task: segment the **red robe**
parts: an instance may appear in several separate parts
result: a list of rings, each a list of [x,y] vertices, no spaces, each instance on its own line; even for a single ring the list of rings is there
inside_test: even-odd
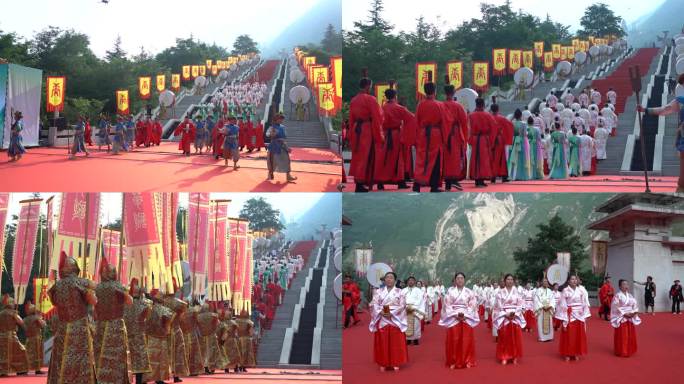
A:
[[[598,293],[599,299],[601,305],[599,309],[599,314],[603,314],[603,306],[606,305],[608,306],[608,311],[610,311],[611,304],[615,293],[614,289],[610,283],[604,283],[601,287]]]
[[[415,116],[404,107],[394,102],[389,102],[384,105],[382,109],[384,118],[382,127],[385,140],[384,144],[379,143],[375,143],[375,152],[377,156],[375,163],[375,177],[378,183],[398,183],[404,180],[405,165],[404,163],[403,148],[406,144],[407,130],[415,130]]]
[[[256,147],[255,142],[256,144],[256,131],[254,125],[250,120],[249,122],[245,122],[246,129],[247,135],[246,142],[247,140],[247,148],[250,150],[254,150]]]
[[[181,142],[180,140],[179,145],[179,150],[181,150],[185,153],[190,153],[191,149],[191,145],[194,141],[195,137],[196,129],[195,125],[191,122],[181,122],[174,131],[175,136],[182,134]],[[185,130],[186,126],[190,129]]]
[[[491,146],[490,142],[492,133],[496,128],[496,123],[494,119],[490,114],[481,110],[477,110],[469,115],[470,135],[468,141],[471,146],[471,152],[469,166],[470,179],[479,180],[489,179],[492,177],[491,156]]]
[[[501,361],[516,359],[522,356],[522,331],[520,327],[513,322],[511,322],[501,327],[498,331],[498,340],[496,350],[496,358]]]
[[[446,100],[443,104],[450,117],[451,125],[447,130],[446,139],[444,167],[444,178],[450,180],[463,180],[466,175],[467,164],[466,155],[466,140],[468,132],[468,119],[464,108],[458,102],[451,100]]]
[[[622,323],[618,328],[615,328],[614,335],[614,352],[616,356],[625,357],[629,357],[636,353],[637,349],[636,329],[634,323],[630,321]]]
[[[356,183],[370,185],[375,183],[374,170],[374,165],[376,157],[375,149],[376,143],[383,144],[384,141],[381,130],[383,119],[382,111],[377,102],[376,98],[364,92],[361,92],[351,99],[349,107],[349,118],[352,125],[349,133],[352,152],[352,157],[350,166],[349,175],[354,176]]]
[[[135,137],[135,143],[136,147],[138,147],[145,144],[146,128],[145,124],[146,123],[141,120],[136,123],[135,128],[136,126]]]
[[[375,363],[382,367],[397,367],[408,363],[408,353],[406,343],[406,336],[400,329],[392,325],[388,325],[374,332],[374,359]]]
[[[417,125],[416,140],[416,166],[414,180],[421,185],[429,185],[431,175],[436,165],[440,183],[442,178],[442,166],[444,159],[444,146],[447,132],[451,125],[451,122],[441,102],[431,99],[424,99],[418,105],[416,112]]]
[[[256,144],[255,146],[257,150],[258,149],[265,148],[264,137],[264,130],[263,126],[261,122],[259,122],[255,128]]]
[[[247,122],[240,121],[238,124],[239,128],[239,138],[238,136],[239,147],[241,148],[248,145],[248,127]]]
[[[496,124],[496,129],[491,133],[492,153],[492,167],[493,177],[508,177],[506,151],[506,145],[512,145],[512,140],[514,127],[511,121],[500,115],[496,114],[493,117]]]
[[[89,121],[86,121],[85,124],[85,141],[88,145],[92,146],[93,145],[91,136],[92,136],[91,126]]]
[[[160,146],[162,134],[162,127],[160,122],[159,121],[155,121],[152,125],[153,138],[152,143]]]
[[[465,368],[469,366],[475,366],[475,350],[474,333],[473,328],[464,322],[460,322],[460,323],[447,329],[446,350],[446,365],[449,366],[453,365],[457,368]]]
[[[221,133],[220,129],[224,127],[225,124],[223,120],[220,118],[211,134],[212,134],[213,152],[212,152],[214,156],[222,156],[223,152],[223,145],[225,134]]]

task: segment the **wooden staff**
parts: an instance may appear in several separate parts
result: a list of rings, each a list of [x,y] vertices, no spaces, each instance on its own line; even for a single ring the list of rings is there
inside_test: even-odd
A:
[[[642,161],[646,186],[645,193],[650,193],[645,147],[645,140],[643,132],[642,113],[638,110],[639,102],[639,94],[641,90],[641,78],[639,65],[635,67],[630,67],[629,72],[632,89],[635,93],[636,97],[635,101],[637,105],[637,109],[640,132],[640,145]]]

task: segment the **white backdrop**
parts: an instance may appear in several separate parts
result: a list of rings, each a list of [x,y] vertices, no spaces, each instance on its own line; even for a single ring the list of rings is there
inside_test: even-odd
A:
[[[2,146],[3,149],[8,148],[11,134],[10,130],[13,119],[13,114],[16,110],[23,112],[24,130],[22,133],[24,146],[34,146],[38,145],[39,139],[39,120],[42,90],[42,70],[22,66],[13,64],[8,64],[8,77],[6,95],[6,100],[5,119],[3,127],[4,132]]]

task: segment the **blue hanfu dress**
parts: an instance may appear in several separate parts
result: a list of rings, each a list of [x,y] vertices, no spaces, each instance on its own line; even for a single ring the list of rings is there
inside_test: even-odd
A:
[[[271,140],[267,147],[268,153],[267,162],[269,174],[276,172],[281,173],[288,173],[291,171],[290,162],[289,149],[285,140],[287,137],[284,125],[276,124],[269,128],[274,130],[275,134],[271,136]]]
[[[23,125],[23,120],[19,119],[12,125],[11,129],[11,133],[9,146],[8,151],[8,156],[12,158],[19,156],[27,152],[25,148],[24,149],[23,143],[22,132],[24,128]]]
[[[565,153],[565,148],[566,138],[565,133],[559,130],[557,130],[551,133],[551,139],[553,148],[552,153],[550,176],[551,179],[566,179],[568,176],[568,168]]]

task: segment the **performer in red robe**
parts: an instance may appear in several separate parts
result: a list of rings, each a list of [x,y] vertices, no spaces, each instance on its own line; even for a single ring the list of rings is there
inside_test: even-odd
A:
[[[155,145],[159,146],[160,145],[163,132],[162,131],[162,126],[158,119],[156,117],[153,121],[152,126],[153,137],[152,144]]]
[[[144,130],[144,143],[145,147],[150,147],[154,139],[153,125],[152,120],[148,119],[143,122]]]
[[[369,330],[374,336],[374,362],[380,366],[380,371],[391,370],[398,371],[400,366],[408,362],[406,334],[408,327],[406,297],[399,288],[395,287],[396,276],[395,272],[387,272],[384,277],[385,286],[376,290],[369,306],[370,317]]]
[[[604,320],[609,321],[611,306],[612,301],[615,294],[615,291],[611,284],[610,280],[610,276],[606,276],[603,284],[600,289],[598,294],[599,298],[600,307],[598,312],[599,316],[604,318]]]
[[[446,142],[444,168],[445,187],[447,191],[453,186],[459,190],[463,190],[459,182],[465,178],[467,165],[466,154],[466,140],[468,129],[468,121],[467,114],[464,108],[454,100],[455,87],[449,83],[449,79],[447,74],[446,81],[447,85],[444,88],[446,99],[444,102],[445,109],[449,115],[449,119],[452,123],[447,130],[446,137]]]
[[[355,296],[360,296],[360,291],[358,285],[353,281],[349,275],[345,275],[343,286],[342,288],[344,315],[344,328],[349,328],[352,318],[354,326],[360,322],[356,314],[356,303]]]
[[[416,166],[414,180],[413,191],[420,192],[421,185],[430,185],[430,192],[439,192],[442,179],[442,170],[444,158],[444,148],[448,130],[451,126],[451,122],[442,104],[435,99],[436,88],[429,71],[428,81],[424,86],[426,98],[419,103],[416,110],[417,127],[416,140]]]
[[[397,92],[394,88],[394,82],[390,80],[390,89],[385,91],[385,96],[387,101],[382,108],[383,114],[383,131],[385,140],[384,145],[377,143],[375,151],[377,155],[375,163],[375,176],[378,183],[378,190],[384,189],[384,184],[396,184],[399,189],[403,189],[408,188],[405,181],[405,168],[402,147],[405,145],[404,140],[406,136],[405,130],[415,130],[415,116],[403,106],[397,103]]]
[[[246,140],[246,144],[248,151],[248,153],[251,153],[256,147],[256,131],[253,123],[248,116],[247,119],[244,124],[245,124],[245,129],[247,136]]]
[[[468,141],[471,146],[469,169],[470,178],[475,180],[475,187],[485,187],[486,185],[484,181],[493,177],[491,161],[491,140],[492,134],[496,129],[496,123],[493,117],[484,111],[484,100],[481,98],[476,98],[476,110],[469,115],[470,135]]]
[[[221,132],[221,128],[225,127],[225,121],[221,117],[217,123],[212,132],[211,132],[213,152],[214,158],[217,160],[222,156],[223,152],[223,145],[225,134]]]
[[[256,143],[255,146],[257,152],[258,152],[263,148],[265,148],[264,137],[264,129],[263,125],[261,121],[259,121],[255,128]]]
[[[374,167],[376,156],[376,148],[377,144],[384,145],[381,129],[383,121],[382,111],[375,98],[368,93],[372,83],[364,69],[364,76],[360,81],[360,92],[353,97],[349,105],[349,118],[352,125],[349,135],[352,153],[349,175],[353,176],[356,184],[355,192],[368,192],[375,182]]]
[[[238,123],[239,131],[238,140],[239,146],[239,150],[241,151],[247,146],[248,142],[248,127],[247,122],[246,122],[241,119],[240,119]]]
[[[268,289],[264,295],[264,300],[265,310],[264,314],[266,315],[266,329],[271,329],[272,321],[275,315],[275,300],[273,297],[273,292]]]
[[[496,123],[496,129],[491,132],[492,152],[492,175],[491,182],[495,183],[497,177],[501,177],[503,182],[508,182],[508,173],[506,147],[512,145],[513,132],[514,128],[512,122],[499,114],[499,106],[496,104],[492,104],[490,108],[492,113],[493,118]]]
[[[182,135],[181,139],[179,143],[179,150],[182,150],[186,156],[190,156],[191,150],[191,143],[194,143],[196,128],[187,115],[184,120],[178,125],[174,131],[174,136]]]
[[[89,147],[93,145],[92,140],[92,132],[89,118],[86,118],[85,121],[85,134],[84,132],[85,141]]]
[[[135,129],[135,147],[139,147],[145,144],[145,139],[146,131],[145,122],[141,119],[140,119],[136,122]]]

